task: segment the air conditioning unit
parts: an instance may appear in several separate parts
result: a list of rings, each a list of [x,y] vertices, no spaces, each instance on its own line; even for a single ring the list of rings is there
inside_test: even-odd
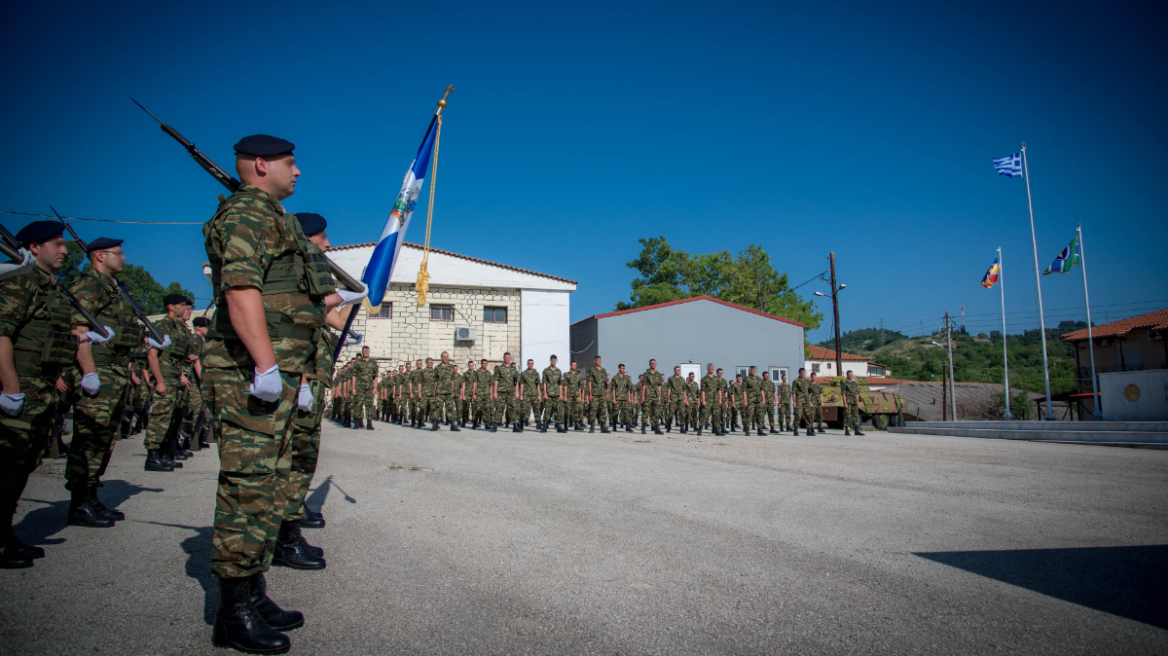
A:
[[[476,329],[473,327],[456,327],[456,341],[473,342],[476,340]]]

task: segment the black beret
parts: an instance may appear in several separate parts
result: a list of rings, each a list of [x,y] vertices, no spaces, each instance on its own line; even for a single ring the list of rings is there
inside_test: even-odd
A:
[[[305,212],[296,214],[305,235],[310,236],[323,232],[327,227],[327,222],[324,217],[316,213]]]
[[[183,294],[173,293],[165,296],[163,300],[164,305],[185,304],[189,303],[188,299]]]
[[[280,155],[292,152],[295,147],[293,143],[283,139],[263,134],[258,134],[245,137],[234,145],[235,153],[261,157]]]
[[[100,237],[93,240],[88,243],[90,253],[113,248],[122,244],[125,240]]]
[[[205,317],[197,317],[193,319],[193,325],[196,327],[209,327],[209,320]]]
[[[62,234],[65,229],[61,221],[43,220],[31,222],[20,230],[16,235],[16,239],[22,243],[39,243],[47,240],[57,235]]]

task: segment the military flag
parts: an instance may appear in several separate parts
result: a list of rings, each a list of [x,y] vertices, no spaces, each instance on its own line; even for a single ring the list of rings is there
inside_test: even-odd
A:
[[[998,158],[994,158],[993,162],[996,171],[1001,175],[1009,177],[1022,177],[1023,173],[1023,165],[1021,152],[1006,157]]]
[[[991,266],[981,281],[981,286],[988,289],[998,282],[1001,268],[999,258],[995,258],[995,259]]]
[[[1072,267],[1077,266],[1081,266],[1081,258],[1079,252],[1079,237],[1077,233],[1072,241],[1059,254],[1052,263],[1042,274],[1045,275],[1056,272],[1065,274],[1070,273]]]

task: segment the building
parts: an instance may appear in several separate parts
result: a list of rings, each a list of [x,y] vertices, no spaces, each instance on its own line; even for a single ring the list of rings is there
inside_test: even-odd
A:
[[[515,360],[532,358],[543,364],[553,352],[562,356],[569,351],[570,295],[577,283],[573,280],[431,248],[428,264],[430,279],[426,305],[418,308],[415,284],[423,253],[422,246],[403,242],[384,301],[372,317],[363,303],[352,326],[365,336],[362,346],[369,345],[372,355],[387,367],[430,357],[437,359],[443,351],[449,351],[453,362],[464,368],[468,360],[488,359],[492,364],[501,361],[505,352],[511,352]],[[354,277],[360,278],[376,243],[331,247],[327,255]],[[342,352],[342,360],[355,355],[360,347],[348,346]]]
[[[945,406],[946,397],[942,382],[902,381],[894,385],[883,387],[883,391],[900,395],[904,400],[904,413],[906,421],[940,421],[944,418],[952,421]],[[954,386],[957,420],[987,420],[998,419],[998,403],[994,395],[1002,393],[1003,385],[987,383],[957,382]],[[1031,403],[1045,400],[1044,395],[1027,392],[1027,396]],[[1037,417],[1038,407],[1028,405],[1031,418]],[[1066,413],[1066,405],[1055,404],[1056,412]],[[1011,388],[1013,398],[1024,391],[1015,388]],[[1012,408],[1013,414],[1020,415],[1019,408]]]
[[[701,296],[661,304],[591,316],[571,325],[571,354],[582,370],[588,368],[597,354],[603,356],[605,369],[614,374],[618,364],[624,363],[634,378],[646,369],[651,358],[658,360],[658,369],[671,376],[674,366],[681,365],[684,373],[695,371],[699,380],[704,375],[707,362],[724,369],[728,380],[753,365],[777,378],[781,374],[794,375],[803,364],[804,324],[708,296]]]
[[[1168,381],[1168,308],[1156,311],[1096,326],[1091,329],[1094,345],[1095,367],[1101,399],[1101,410],[1104,420],[1168,420],[1168,387],[1163,387]],[[1087,328],[1062,335],[1061,340],[1075,346],[1076,372],[1076,392],[1073,396],[1088,414],[1094,411],[1094,394],[1091,376],[1091,358]]]
[[[805,361],[804,367],[813,375],[822,376],[829,378],[846,374],[850,370],[858,377],[883,377],[891,374],[884,366],[878,363],[869,361],[867,357],[845,353],[841,354],[842,373],[835,371],[836,351],[812,345],[806,347],[811,357]]]

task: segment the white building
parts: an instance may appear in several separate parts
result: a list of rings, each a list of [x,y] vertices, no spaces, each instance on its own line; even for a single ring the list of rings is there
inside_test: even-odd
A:
[[[431,248],[428,266],[430,277],[426,306],[417,307],[417,294],[414,288],[422,257],[421,245],[403,243],[381,310],[371,318],[363,304],[353,325],[383,367],[431,357],[437,359],[443,350],[450,352],[452,360],[463,369],[467,361],[485,358],[493,363],[501,361],[504,353],[509,351],[517,362],[533,357],[541,371],[553,353],[564,363],[569,355],[569,298],[577,283],[571,280]],[[327,255],[356,278],[360,278],[376,243],[332,247]],[[342,353],[342,361],[356,354],[358,347],[349,346]]]
[[[812,357],[805,362],[805,367],[810,374],[827,378],[845,375],[847,371],[852,371],[856,377],[885,377],[891,373],[881,364],[869,361],[866,357],[845,353],[841,354],[841,364],[844,371],[835,371],[836,351],[811,345],[806,347]]]

